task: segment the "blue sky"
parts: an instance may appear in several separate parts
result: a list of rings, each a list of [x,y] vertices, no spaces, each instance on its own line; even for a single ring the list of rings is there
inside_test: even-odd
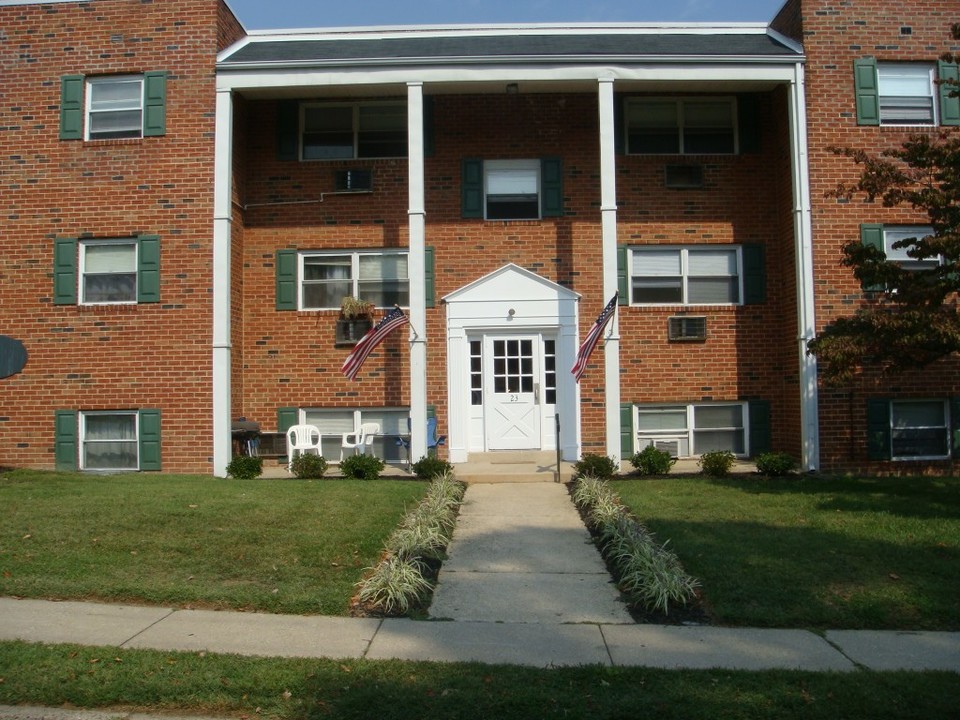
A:
[[[248,30],[287,28],[309,28],[387,25],[556,22],[769,22],[786,0],[474,0],[289,0],[227,0],[230,5]]]

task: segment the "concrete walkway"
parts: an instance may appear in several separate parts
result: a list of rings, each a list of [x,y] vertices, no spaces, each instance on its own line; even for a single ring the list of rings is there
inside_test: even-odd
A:
[[[482,622],[634,624],[563,483],[519,483],[474,484],[468,485],[447,558],[441,569],[429,613],[432,618]]]
[[[960,632],[828,631],[824,637],[804,630],[757,629],[636,625],[417,621],[402,619],[359,619],[313,616],[288,616],[86,603],[0,598],[0,640],[197,652],[201,651],[269,657],[400,659],[447,662],[472,661],[546,667],[590,664],[666,668],[784,669],[818,671],[888,670],[895,669],[960,671]]]

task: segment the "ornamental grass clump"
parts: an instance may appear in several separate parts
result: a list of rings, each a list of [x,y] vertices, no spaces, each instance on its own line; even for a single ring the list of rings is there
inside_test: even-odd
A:
[[[465,490],[463,483],[458,482],[451,473],[435,477],[422,501],[407,514],[386,542],[382,560],[359,585],[357,600],[372,609],[388,615],[402,615],[426,599],[432,586],[427,576],[443,558],[454,529],[457,515]]]
[[[597,478],[583,477],[576,480],[571,493],[574,502],[584,513],[597,538],[601,551],[614,570],[620,588],[632,603],[649,611],[667,614],[672,606],[685,605],[694,599],[699,582],[685,572],[677,556],[667,549],[667,543],[660,545],[653,534],[632,516],[606,481]]]

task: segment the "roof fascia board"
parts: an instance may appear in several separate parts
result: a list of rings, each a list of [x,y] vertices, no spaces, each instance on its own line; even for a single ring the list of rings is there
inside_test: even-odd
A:
[[[249,32],[250,38],[257,42],[342,40],[347,39],[365,39],[378,40],[402,38],[413,36],[430,38],[466,35],[471,36],[492,36],[526,34],[532,35],[609,34],[675,34],[679,35],[702,34],[765,34],[768,28],[767,23],[650,23],[642,24],[620,23],[566,24],[552,23],[397,26],[364,26],[308,29],[298,28],[282,30],[254,30]]]
[[[675,64],[648,64],[630,67],[605,65],[514,67],[510,66],[462,67],[363,68],[357,67],[329,70],[285,68],[258,70],[247,68],[222,68],[218,71],[217,85],[220,90],[245,90],[368,85],[402,85],[410,82],[437,83],[478,82],[565,82],[578,81],[597,82],[600,78],[624,81],[714,82],[757,82],[788,83],[792,80],[796,58],[793,64],[784,63],[760,65],[707,62]]]

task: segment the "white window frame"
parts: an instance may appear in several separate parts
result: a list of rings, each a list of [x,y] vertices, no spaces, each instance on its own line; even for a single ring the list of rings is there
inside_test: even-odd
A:
[[[744,276],[742,245],[696,245],[654,245],[630,246],[627,261],[628,290],[630,298],[630,305],[653,307],[682,306],[739,306],[744,304]],[[719,251],[734,251],[736,259],[736,271],[738,300],[734,302],[715,303],[689,302],[689,282],[691,277],[699,277],[690,273],[689,255],[691,251]],[[634,270],[634,257],[658,251],[679,251],[680,257],[681,300],[675,302],[651,303],[634,300],[634,277],[657,277],[650,275],[635,275]],[[732,277],[726,274],[722,277]]]
[[[102,139],[135,139],[143,137],[143,118],[145,110],[145,102],[144,98],[145,86],[143,75],[111,75],[85,78],[85,112],[84,137],[86,141]],[[94,106],[94,88],[99,85],[111,85],[121,83],[137,83],[139,87],[139,100],[136,106],[131,105],[103,109]],[[112,135],[108,133],[91,133],[92,119],[95,115],[135,111],[139,112],[139,121],[135,133],[132,129],[119,135]]]
[[[880,120],[880,124],[884,126],[906,126],[931,127],[939,125],[939,101],[936,80],[936,68],[934,64],[928,63],[888,62],[877,62],[877,86]],[[925,78],[927,92],[922,95],[909,95],[901,97],[921,97],[929,99],[931,108],[931,117],[929,122],[904,122],[884,120],[884,98],[893,97],[889,94],[883,94],[885,84],[896,81],[896,79],[911,79],[916,82],[920,82]]]
[[[534,159],[511,159],[509,160],[484,160],[483,165],[483,203],[484,219],[491,221],[513,221],[538,220],[543,218],[542,187],[542,164],[540,160]],[[529,174],[533,176],[535,185],[533,193],[523,193],[524,196],[536,196],[537,211],[535,217],[492,216],[490,212],[490,199],[500,196],[490,192],[491,181],[495,181],[498,173],[510,173],[508,172]]]
[[[140,442],[139,414],[137,411],[119,410],[117,411],[83,411],[79,413],[80,417],[79,428],[80,436],[79,469],[107,472],[127,472],[140,471]],[[132,443],[135,453],[136,461],[134,467],[114,468],[104,468],[88,465],[86,461],[86,446],[91,443],[107,443],[116,442]],[[92,416],[115,416],[132,417],[134,425],[134,439],[107,439],[91,440],[87,438],[87,418]]]
[[[950,441],[951,423],[949,401],[945,399],[904,399],[890,400],[889,418],[891,435],[890,440],[891,461],[936,460],[950,459],[951,455]],[[894,450],[894,434],[899,430],[942,430],[944,437],[946,453],[938,455],[897,455]],[[937,404],[942,405],[944,425],[916,426],[909,426],[905,425],[898,428],[896,424],[895,410],[898,404],[913,404],[922,403]]]
[[[381,257],[394,256],[401,256],[406,257],[409,263],[409,252],[405,249],[384,249],[382,250],[341,250],[319,251],[305,251],[298,253],[298,310],[326,310],[339,309],[342,297],[337,300],[335,305],[325,306],[307,306],[305,302],[305,287],[310,281],[305,280],[304,266],[307,258],[350,258],[350,297],[360,297],[360,257],[377,256]],[[409,264],[406,278],[395,278],[406,281],[407,286],[407,296],[409,300]],[[392,304],[388,306],[376,306],[381,308],[394,306]],[[400,307],[409,307],[406,303]],[[314,281],[318,283],[323,281]]]
[[[709,96],[695,97],[635,97],[627,98],[624,109],[624,145],[629,155],[739,155],[738,105],[734,96]],[[678,140],[679,149],[675,152],[659,152],[630,149],[630,122],[631,108],[637,105],[674,102],[676,109]],[[686,150],[685,145],[685,131],[687,127],[686,119],[687,115],[686,106],[693,103],[703,103],[706,102],[722,103],[729,105],[731,114],[731,130],[733,142],[733,150],[726,152],[713,150],[707,152]]]
[[[889,261],[894,262],[908,270],[922,270],[943,264],[943,257],[939,255],[935,258],[921,260],[908,256],[905,249],[894,249],[892,245],[903,239],[912,238],[922,239],[933,234],[933,228],[929,226],[895,225],[883,225],[883,233],[884,253]]]
[[[323,162],[353,160],[369,160],[383,158],[394,159],[408,157],[409,150],[406,146],[406,124],[407,110],[405,102],[384,100],[371,102],[328,102],[302,103],[300,107],[299,130],[298,140],[299,144],[299,157],[302,162]],[[352,124],[351,128],[353,144],[351,155],[310,158],[306,157],[306,144],[305,140],[307,116],[309,110],[321,108],[347,108],[351,110]],[[403,155],[390,155],[376,156],[360,155],[361,121],[361,108],[387,107],[402,108],[405,122],[404,127],[404,137],[405,149]]]
[[[85,239],[79,241],[78,284],[78,305],[128,305],[137,304],[138,300],[139,280],[138,270],[139,266],[139,244],[137,238],[118,238],[114,239]],[[87,255],[87,250],[92,247],[101,247],[104,246],[128,246],[132,248],[133,262],[132,273],[134,277],[133,295],[132,299],[107,301],[88,301],[86,297]]]
[[[738,457],[750,457],[749,418],[749,403],[738,401],[718,402],[679,403],[634,404],[633,413],[635,452],[643,450],[647,446],[653,444],[658,440],[679,441],[681,450],[685,449],[687,454],[678,454],[683,458],[693,458],[703,455],[696,446],[696,432],[711,430],[743,432],[743,453],[733,453]],[[741,414],[741,427],[732,426],[719,428],[696,428],[695,423],[695,409],[707,407],[739,407]],[[685,416],[686,428],[667,428],[660,430],[648,430],[640,428],[640,414],[654,415],[663,411],[683,412]]]
[[[374,441],[375,455],[383,459],[386,454],[396,455],[389,462],[398,463],[406,462],[406,451],[396,444],[397,438],[401,436],[409,437],[408,424],[410,409],[404,406],[386,406],[382,407],[354,408],[300,408],[298,417],[301,424],[317,424],[317,416],[335,416],[352,415],[353,426],[343,432],[352,432],[364,422],[371,422],[370,415],[375,413],[378,417],[389,413],[399,415],[399,427],[392,428],[381,425],[381,433]],[[330,456],[324,455],[328,463],[338,464],[341,450],[342,432],[335,431],[324,432],[321,422],[319,426],[321,438],[321,455],[323,451],[324,436],[328,438],[327,447],[333,451]],[[382,446],[390,446],[391,453],[385,453],[381,447],[380,452],[375,452],[378,444]],[[396,446],[396,452],[391,451]]]

